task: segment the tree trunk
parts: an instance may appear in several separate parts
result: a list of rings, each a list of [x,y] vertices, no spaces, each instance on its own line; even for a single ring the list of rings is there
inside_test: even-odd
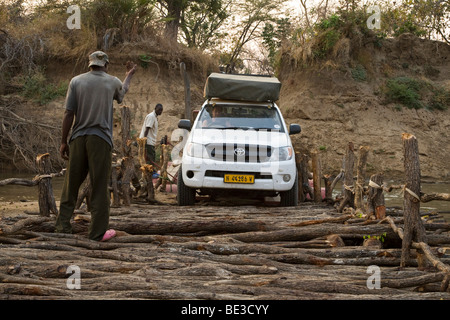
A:
[[[137,138],[138,148],[138,159],[140,166],[144,166],[146,163],[145,152],[145,147],[147,139],[148,138]]]
[[[129,107],[125,106],[124,105],[121,109],[121,118],[122,116],[121,124],[122,148],[122,152],[124,157],[127,157],[131,155],[131,149],[130,130],[131,116]]]
[[[357,168],[357,177],[355,189],[355,210],[364,210],[364,205],[363,201],[365,177],[366,171],[366,166],[367,158],[369,150],[369,147],[365,146],[361,146],[359,150],[359,154]]]
[[[344,187],[344,197],[339,206],[338,211],[341,213],[346,205],[353,206],[354,204],[354,199],[353,176],[353,172],[355,159],[354,150],[354,146],[352,142],[350,142],[347,149],[346,154],[345,160]]]
[[[38,155],[36,159],[37,168],[40,175],[50,175],[47,177],[41,177],[38,184],[39,200],[39,208],[41,216],[49,216],[51,212],[55,214],[58,214],[56,203],[54,197],[53,191],[50,174],[51,168],[50,155],[47,153]]]
[[[299,193],[301,189],[302,199],[301,201],[299,196],[299,202],[304,202],[307,198],[308,193],[311,199],[313,199],[314,198],[312,189],[309,184],[308,163],[308,157],[306,154],[302,154],[300,158],[300,164],[299,179],[302,178],[299,181]]]
[[[122,172],[121,187],[122,191],[123,203],[125,206],[129,206],[131,203],[131,185],[130,185],[135,173],[134,161],[133,157],[126,157],[122,159],[122,168],[121,166]]]
[[[404,200],[404,236],[402,244],[402,250],[401,267],[404,267],[409,257],[409,253],[412,241],[419,242],[426,242],[426,233],[420,217],[420,198],[418,198],[420,194],[420,168],[418,144],[416,137],[410,134],[404,133],[402,136],[404,152],[405,185]]]
[[[370,177],[369,188],[368,186],[367,208],[368,218],[381,219],[385,217],[386,208],[385,205],[385,201],[382,184],[383,184],[383,174],[375,174]]]
[[[112,198],[112,206],[115,207],[120,207],[120,201],[119,188],[118,184],[119,182],[118,180],[121,169],[119,165],[115,163],[112,165],[111,172],[111,178]]]
[[[143,194],[146,194],[146,200],[150,203],[154,203],[155,201],[155,196],[153,182],[152,178],[153,172],[153,166],[151,165],[146,164],[142,166],[141,165],[142,179],[142,184]]]
[[[181,1],[167,1],[167,12],[166,23],[164,31],[164,35],[167,40],[171,43],[177,43],[178,32],[180,23],[181,13],[182,8],[180,2]]]
[[[313,184],[314,198],[314,202],[318,203],[322,202],[321,187],[321,182],[320,184],[321,178],[320,158],[317,151],[313,151],[311,154],[312,167],[313,175]]]
[[[191,111],[191,106],[190,85],[190,81],[189,76],[186,70],[186,66],[184,62],[181,62],[180,65],[181,76],[183,80],[184,84],[185,102],[185,111],[184,118],[193,121]]]
[[[325,187],[325,198],[324,200],[328,203],[332,204],[333,202],[332,195],[333,189],[331,188],[333,180],[334,182],[335,177],[332,175],[323,175],[323,179]]]

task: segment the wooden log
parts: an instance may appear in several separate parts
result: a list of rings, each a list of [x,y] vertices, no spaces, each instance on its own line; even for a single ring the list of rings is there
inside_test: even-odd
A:
[[[138,146],[138,159],[140,166],[145,166],[143,165],[147,164],[145,158],[146,160],[145,154],[146,152],[145,147],[147,139],[148,138],[138,138],[136,139]]]
[[[364,187],[366,171],[366,164],[369,150],[369,146],[360,146],[358,154],[357,173],[356,186],[355,184],[354,206],[356,210],[365,211],[363,199],[364,199]]]
[[[119,175],[121,171],[121,167],[117,163],[113,163],[112,165],[111,172],[111,178],[112,198],[112,202],[111,206],[116,208],[120,207],[120,203],[119,186],[118,187],[119,181]]]
[[[421,193],[420,196],[421,203],[422,202],[427,202],[436,200],[441,201],[450,201],[450,194],[446,193],[439,193],[425,194]]]
[[[339,181],[343,179],[345,172],[345,170],[343,169],[341,169],[340,173],[335,177],[330,186],[330,192],[332,193],[336,185]]]
[[[313,175],[313,182],[314,202],[318,203],[322,202],[321,187],[321,173],[320,158],[319,154],[315,149],[311,154],[312,169]]]
[[[299,187],[298,190],[298,200],[300,204],[306,200],[306,196],[303,189],[302,185],[303,181],[302,160],[302,155],[300,152],[296,152],[295,154],[296,170],[297,168],[298,182]]]
[[[310,199],[314,199],[314,196],[313,191],[309,183],[309,173],[308,166],[309,158],[306,154],[302,154],[301,157],[301,174],[298,175],[301,176],[301,183],[302,184],[298,185],[302,187],[298,189],[302,189],[304,202],[307,198],[307,195],[309,195]]]
[[[147,202],[152,203],[156,202],[155,201],[155,195],[152,176],[153,174],[153,167],[152,165],[144,164],[140,169],[142,173],[142,186],[143,194],[146,194],[146,198]]]
[[[273,245],[277,245],[286,248],[297,248],[318,249],[331,248],[340,247],[344,247],[345,245],[344,241],[340,236],[335,234],[330,234],[332,235],[325,236],[310,240],[304,241],[294,241],[278,243],[270,243]]]
[[[8,235],[13,234],[19,231],[29,225],[35,225],[48,221],[53,220],[49,217],[45,216],[41,216],[37,217],[31,217],[26,219],[22,219],[12,225],[0,225],[0,235]]]
[[[167,173],[167,165],[169,162],[169,145],[165,144],[161,144],[161,168],[159,178],[155,186],[155,189],[161,188],[158,190],[161,192],[166,192],[167,181],[169,180],[169,177]]]
[[[338,217],[334,218],[330,218],[318,219],[304,221],[292,224],[289,225],[297,227],[311,225],[323,223],[339,222],[342,223],[346,221],[352,217],[352,215],[346,215]]]
[[[58,214],[56,203],[54,198],[53,189],[51,181],[51,177],[39,178],[38,189],[39,194],[38,198],[40,215],[49,217],[50,213]],[[44,175],[50,175],[51,169],[50,155],[48,153],[44,154],[41,154],[36,157],[36,161],[37,167],[39,174]]]
[[[381,278],[381,287],[400,288],[408,288],[413,287],[422,286],[429,283],[438,282],[444,280],[445,274],[441,273],[433,273],[427,274],[421,276],[413,277],[405,279],[387,279]]]
[[[179,233],[184,234],[202,233],[203,235],[227,232],[234,233],[260,230],[264,230],[265,224],[260,221],[247,221],[227,219],[219,219],[192,221],[184,221],[152,222],[147,219],[133,219],[133,221],[124,222],[126,221],[110,221],[111,227],[132,234],[140,234],[144,235],[153,234],[175,234]]]
[[[128,206],[131,204],[131,185],[130,185],[135,174],[134,158],[132,157],[126,157],[122,159],[121,171],[122,170],[121,188],[122,192],[123,205]]]
[[[180,70],[184,85],[184,93],[185,99],[184,118],[193,121],[193,119],[191,119],[191,100],[190,85],[190,81],[189,76],[186,70],[186,66],[184,62],[180,62]]]
[[[31,186],[29,187],[38,185],[39,181],[39,179],[35,179],[31,180],[19,178],[9,178],[0,181],[0,186],[12,185]]]
[[[418,144],[416,137],[410,134],[405,133],[402,135],[404,162],[405,177],[404,208],[404,237],[402,243],[402,258],[401,267],[404,267],[409,256],[409,252],[412,241],[419,242],[426,242],[426,233],[420,217],[420,198],[418,198],[420,193],[420,168]]]
[[[124,157],[128,157],[131,156],[131,144],[130,133],[131,117],[130,108],[126,106],[122,106],[120,109],[121,115],[121,127],[122,149],[122,153]]]
[[[286,241],[305,241],[333,234],[337,234],[343,238],[346,236],[351,236],[362,240],[364,236],[370,235],[374,236],[378,236],[388,231],[387,237],[396,237],[396,235],[392,233],[390,228],[387,228],[380,225],[365,225],[361,226],[347,225],[343,225],[331,223],[323,223],[318,225],[313,225],[296,228],[283,228],[282,230],[266,231],[262,232],[258,231],[249,232],[230,235],[233,239],[244,242],[263,242]]]
[[[367,219],[384,219],[386,215],[386,211],[384,194],[382,185],[383,185],[383,174],[373,174],[370,178],[368,189],[367,206]]]
[[[325,193],[325,197],[323,200],[331,204],[334,202],[332,198],[332,194],[333,190],[331,188],[332,182],[333,182],[335,178],[333,175],[325,174],[322,177],[322,178],[324,182]]]
[[[344,207],[348,205],[352,207],[354,206],[354,195],[353,176],[353,172],[355,159],[354,150],[354,146],[352,142],[350,142],[347,147],[345,159],[344,178],[344,197],[338,207],[338,212],[343,212]]]
[[[80,192],[75,206],[75,209],[80,209],[81,206],[84,200],[86,200],[87,211],[90,212],[91,208],[90,202],[92,191],[92,186],[90,178],[90,175],[88,174],[85,179],[83,187]]]
[[[428,244],[424,242],[420,242],[418,243],[411,240],[410,246],[417,249],[420,249],[427,258],[433,265],[435,267],[442,271],[446,274],[441,287],[441,291],[446,291],[449,285],[449,281],[448,280],[450,276],[450,267],[446,264],[442,263],[433,253],[430,248]],[[384,220],[388,221],[390,225],[394,232],[396,232],[403,241],[405,237],[404,231],[400,228],[397,227],[391,217],[386,217]],[[404,254],[404,249],[402,245],[401,266],[405,266],[406,262],[403,260],[405,259]],[[409,257],[409,253],[406,258],[407,260]],[[420,256],[417,258],[421,259]]]

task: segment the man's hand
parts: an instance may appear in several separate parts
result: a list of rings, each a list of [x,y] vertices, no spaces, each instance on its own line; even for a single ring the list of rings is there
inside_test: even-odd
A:
[[[131,80],[136,70],[137,66],[137,65],[130,61],[127,61],[126,66],[127,70],[125,79],[123,83],[123,88],[125,93],[127,93],[128,92]]]
[[[60,150],[60,155],[64,160],[68,160],[69,158],[69,145],[66,143],[61,143]]]
[[[135,72],[137,67],[137,65],[130,61],[127,61],[126,66],[127,71],[126,74],[127,78],[130,74],[131,77]]]

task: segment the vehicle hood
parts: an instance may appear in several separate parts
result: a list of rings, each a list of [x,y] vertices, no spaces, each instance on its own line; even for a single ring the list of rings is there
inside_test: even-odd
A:
[[[230,129],[226,130],[216,129],[196,129],[191,132],[191,142],[197,143],[205,145],[212,144],[234,144],[265,145],[275,147],[275,148],[280,147],[290,146],[291,142],[289,137],[285,132],[248,130],[236,129],[237,130]]]

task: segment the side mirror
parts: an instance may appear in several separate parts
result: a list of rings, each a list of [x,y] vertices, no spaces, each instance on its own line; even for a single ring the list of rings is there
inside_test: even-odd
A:
[[[191,121],[187,119],[181,119],[178,124],[178,128],[185,129],[189,131],[191,130]]]
[[[289,135],[297,134],[301,132],[301,128],[300,125],[296,124],[290,124],[289,129]]]

